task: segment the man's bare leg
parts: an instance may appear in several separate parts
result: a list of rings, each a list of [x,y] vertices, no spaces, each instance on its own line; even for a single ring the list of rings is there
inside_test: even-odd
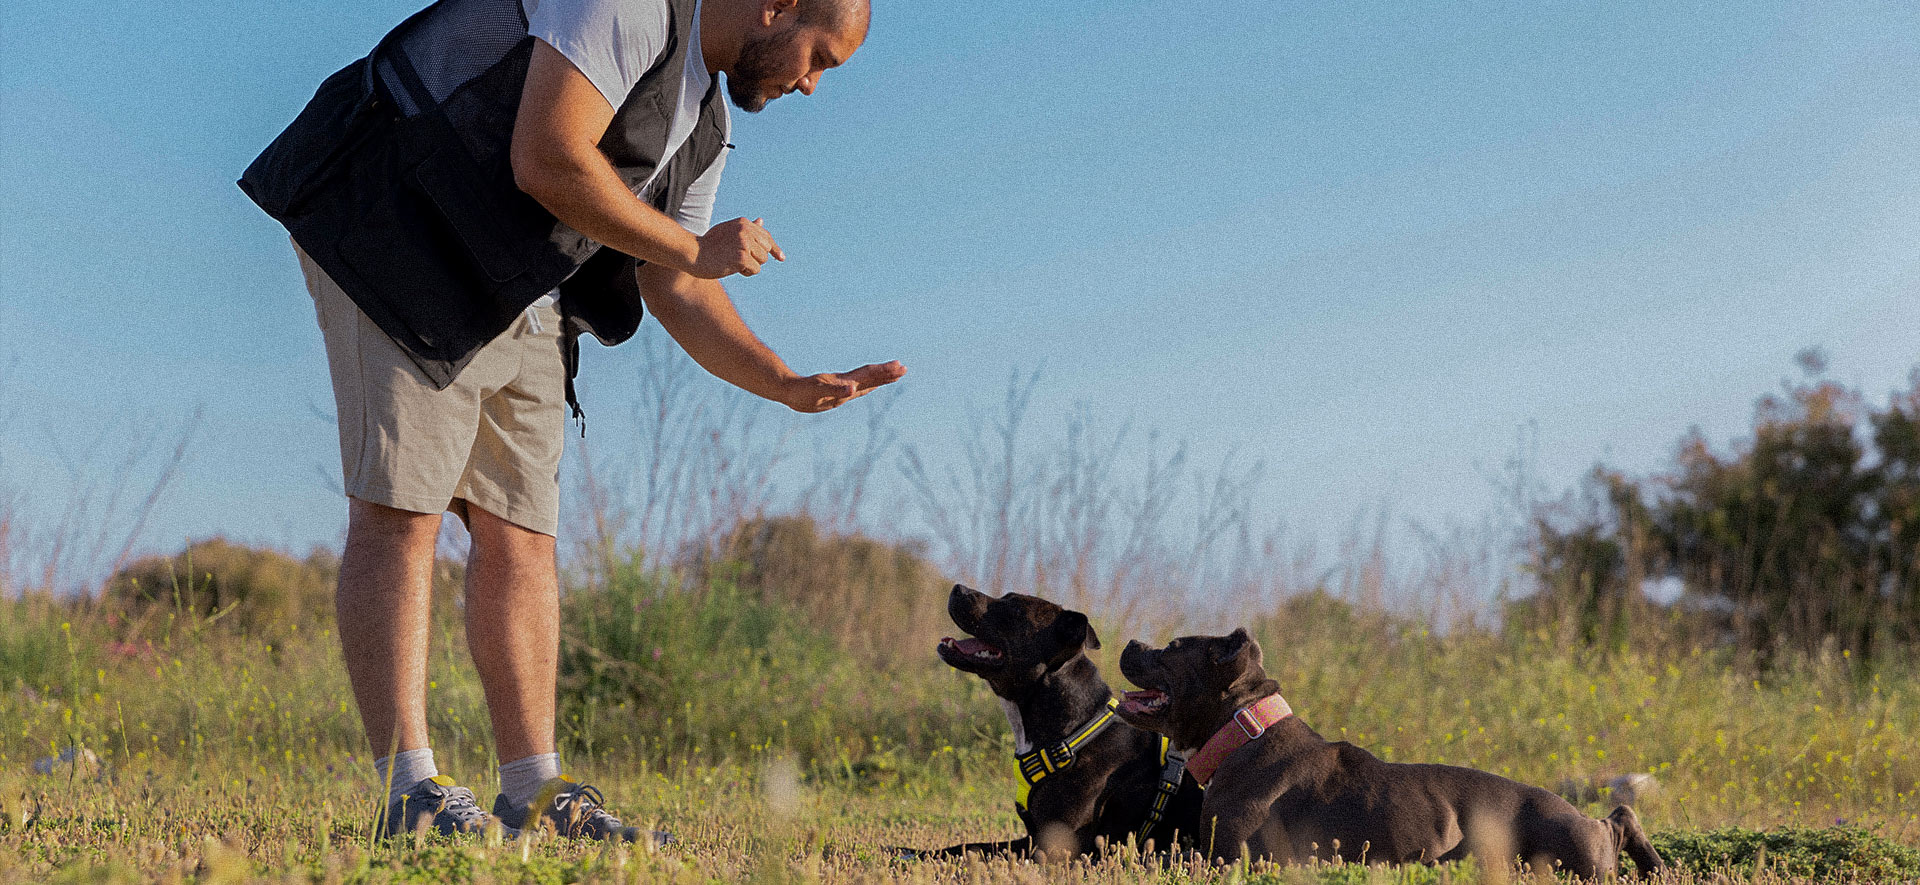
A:
[[[502,792],[493,809],[508,827],[539,827],[542,817],[566,837],[631,842],[647,837],[657,847],[672,837],[626,825],[602,806],[599,791],[576,781],[561,781],[554,734],[559,630],[559,607],[554,538],[517,526],[470,504],[467,509],[473,544],[468,563],[466,618],[469,647],[482,680],[495,735],[496,753],[502,764]]]
[[[511,523],[470,503],[467,507],[472,544],[467,568],[465,613],[468,646],[480,676],[494,732],[497,758],[504,763],[554,751],[559,608],[554,538]]]
[[[356,700],[374,756],[428,747],[425,695],[434,549],[442,516],[399,510],[350,497],[348,538],[341,564],[336,607],[342,650]]]

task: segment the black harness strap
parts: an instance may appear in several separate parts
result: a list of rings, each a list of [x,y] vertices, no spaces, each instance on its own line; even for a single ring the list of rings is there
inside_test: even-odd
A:
[[[1140,840],[1143,844],[1164,819],[1166,810],[1172,799],[1179,791],[1187,760],[1185,756],[1170,753],[1170,739],[1165,736],[1160,736],[1160,753],[1162,764],[1161,777],[1145,823],[1139,831]]]

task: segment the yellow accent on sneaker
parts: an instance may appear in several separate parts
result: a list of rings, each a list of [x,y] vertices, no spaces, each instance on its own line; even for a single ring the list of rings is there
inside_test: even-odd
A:
[[[526,807],[527,820],[522,822],[522,829],[536,829],[544,825],[552,828],[552,823],[543,812],[552,806],[557,796],[579,782],[565,774],[561,774],[544,782]]]
[[[444,787],[451,787],[456,785],[454,779],[447,775],[443,774],[438,774],[427,779],[430,781]]]
[[[525,831],[551,827],[561,837],[634,842],[643,834],[638,828],[627,826],[604,808],[604,799],[599,790],[563,773],[545,782],[520,815],[519,828]],[[649,833],[649,847],[658,847],[671,841],[671,834]],[[505,800],[503,795],[496,803],[496,814],[505,819],[515,811],[501,807]]]

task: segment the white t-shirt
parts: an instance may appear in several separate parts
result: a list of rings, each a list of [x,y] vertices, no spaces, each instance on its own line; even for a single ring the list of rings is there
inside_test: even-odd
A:
[[[671,12],[664,0],[522,0],[530,33],[556,49],[587,77],[616,111],[666,47]],[[662,182],[660,171],[688,138],[698,120],[701,102],[712,83],[700,45],[699,8],[696,4],[681,83],[662,164],[634,193],[649,204]],[[711,228],[713,210],[727,151],[723,149],[709,166],[691,184],[683,200],[670,217],[697,236]],[[529,309],[530,318],[539,323],[532,310],[554,304],[556,293],[538,299]],[[730,119],[725,102],[719,104],[723,132],[730,137]]]
[[[613,108],[618,109],[634,86],[664,50],[670,26],[670,11],[664,0],[522,0],[529,22],[529,33],[554,47],[589,79]],[[686,141],[698,119],[701,100],[712,83],[700,48],[699,14],[697,5],[678,97],[663,158],[672,156]],[[714,203],[726,155],[724,149],[690,186],[684,202],[672,213],[676,221],[698,236],[711,227]],[[652,196],[660,176],[658,170],[635,192],[644,199]],[[723,128],[730,136],[730,117],[723,102],[720,106]]]

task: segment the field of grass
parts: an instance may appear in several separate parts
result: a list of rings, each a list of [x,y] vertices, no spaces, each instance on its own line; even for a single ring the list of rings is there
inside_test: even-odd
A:
[[[32,598],[0,601],[0,881],[400,882],[861,881],[986,882],[1466,882],[1504,879],[1503,870],[1171,867],[1118,850],[1100,862],[1042,866],[1023,862],[899,863],[881,849],[1017,835],[1008,727],[981,683],[945,669],[908,629],[891,655],[850,654],[790,611],[717,579],[698,592],[672,592],[628,569],[568,596],[562,734],[569,769],[600,785],[627,819],[674,830],[680,843],[657,853],[590,845],[425,838],[379,843],[369,837],[377,790],[333,637],[326,622],[243,633],[183,612],[150,611],[140,619],[111,607]],[[1920,881],[1920,678],[1901,664],[1866,669],[1845,655],[1794,662],[1758,676],[1715,652],[1594,654],[1553,648],[1544,638],[1462,630],[1441,637],[1403,620],[1337,605],[1288,607],[1256,621],[1271,671],[1300,715],[1326,735],[1349,739],[1390,760],[1469,764],[1542,785],[1633,772],[1653,773],[1662,787],[1638,802],[1643,821],[1676,865],[1669,882]],[[441,767],[489,801],[495,785],[484,709],[453,611],[445,611],[433,650],[430,722]],[[78,746],[97,756],[39,772],[34,763]],[[1101,667],[1119,685],[1113,658],[1126,637],[1108,635]]]

